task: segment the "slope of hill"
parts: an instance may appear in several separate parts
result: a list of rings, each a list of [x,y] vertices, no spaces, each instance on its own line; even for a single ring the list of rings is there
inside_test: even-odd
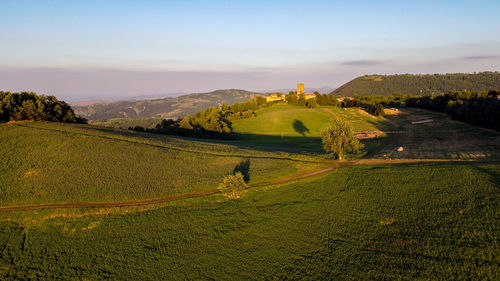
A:
[[[206,93],[200,93],[185,95],[173,98],[168,98],[147,100],[123,101],[95,104],[87,106],[73,108],[76,114],[90,120],[117,118],[123,117],[128,118],[141,118],[154,117],[171,119],[181,118],[189,114],[193,114],[203,109],[220,105],[224,103],[231,104],[238,102],[242,102],[255,97],[257,93],[242,90],[232,89],[226,90],[218,90]]]
[[[367,114],[359,108],[351,108],[344,110],[338,107],[330,107],[324,106],[313,108],[306,108],[302,106],[283,104],[277,104],[257,112],[255,117],[247,119],[238,120],[232,123],[233,132],[240,138],[237,142],[243,143],[257,147],[281,151],[306,152],[321,152],[321,135],[323,130],[336,118],[342,119],[350,123],[355,131],[381,131],[375,126],[381,120]]]
[[[216,188],[224,176],[231,174],[239,164],[248,160],[250,183],[294,173],[300,168],[308,165],[289,160],[291,155],[240,149],[234,146],[189,140],[161,135],[144,134],[126,130],[119,130],[87,125],[78,125],[50,122],[16,122],[0,124],[0,154],[2,158],[0,169],[0,205],[10,205],[63,202],[135,200]]]
[[[415,75],[410,74],[396,75],[367,75],[356,78],[333,91],[332,93],[338,96],[347,97],[358,95],[381,95],[386,96],[399,92],[405,94],[412,94],[419,95],[445,93],[452,90],[486,91],[492,89],[500,89],[500,72],[481,72],[483,73],[471,74],[460,73],[452,74],[437,74]]]

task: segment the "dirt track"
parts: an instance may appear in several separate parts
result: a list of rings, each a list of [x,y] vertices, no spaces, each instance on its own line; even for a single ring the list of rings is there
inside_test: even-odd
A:
[[[126,207],[148,205],[156,204],[192,198],[207,196],[219,193],[219,189],[200,191],[184,194],[151,199],[127,201],[103,202],[91,202],[69,203],[52,203],[28,205],[10,206],[6,206],[0,207],[0,212],[26,211],[50,209],[69,208],[103,208]],[[464,163],[477,161],[462,161],[431,159],[427,160],[409,159],[396,160],[376,159],[359,159],[359,160],[339,162],[329,167],[310,172],[277,179],[262,183],[250,184],[249,188],[280,184],[291,182],[307,178],[326,173],[341,167],[356,165],[370,165],[393,164],[429,163],[456,162]]]

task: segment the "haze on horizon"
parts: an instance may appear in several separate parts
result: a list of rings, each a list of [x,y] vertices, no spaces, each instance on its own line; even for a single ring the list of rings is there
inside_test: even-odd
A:
[[[309,87],[338,86],[357,76],[365,74],[422,73],[438,73],[496,71],[500,70],[500,38],[499,34],[500,2],[495,1],[352,1],[213,1],[19,1],[4,0],[0,2],[0,90],[9,91],[25,90],[54,95],[69,100],[76,100],[185,92],[201,92],[219,89],[235,88],[258,91],[293,87],[298,82],[303,82]]]

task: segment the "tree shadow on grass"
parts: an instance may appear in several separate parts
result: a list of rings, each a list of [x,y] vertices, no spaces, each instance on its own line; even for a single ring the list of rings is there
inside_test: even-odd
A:
[[[293,127],[295,131],[305,137],[305,133],[309,133],[310,131],[303,123],[302,121],[295,119],[293,123]]]
[[[243,175],[244,180],[247,184],[250,180],[250,174],[249,176],[250,167],[250,159],[246,159],[242,161],[234,168],[233,173],[234,174],[235,174],[239,172]]]

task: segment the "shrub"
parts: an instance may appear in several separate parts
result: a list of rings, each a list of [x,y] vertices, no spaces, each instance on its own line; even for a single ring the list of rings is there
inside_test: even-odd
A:
[[[241,172],[237,172],[236,174],[224,177],[223,181],[218,187],[219,190],[226,196],[232,198],[239,198],[239,196],[247,187],[246,182],[245,184],[244,178]]]

